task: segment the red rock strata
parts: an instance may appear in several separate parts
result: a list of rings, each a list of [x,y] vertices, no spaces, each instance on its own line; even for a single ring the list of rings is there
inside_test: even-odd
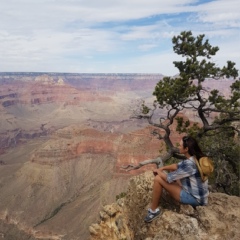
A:
[[[161,154],[160,151],[163,153],[165,150],[164,143],[151,134],[154,128],[151,126],[144,127],[141,129],[127,133],[117,132],[113,133],[96,129],[86,128],[86,129],[74,127],[73,129],[68,128],[57,131],[54,135],[54,139],[48,141],[42,148],[37,150],[33,155],[31,161],[34,162],[45,165],[54,165],[63,161],[68,161],[84,154],[88,154],[101,156],[111,155],[114,160],[115,158],[114,171],[116,173],[127,174],[138,174],[148,169],[152,169],[156,167],[155,165],[148,165],[137,170],[127,172],[121,167],[130,164],[136,165],[140,162],[149,159],[157,158]],[[175,132],[171,135],[171,138],[175,144],[180,141],[181,136]],[[176,127],[174,123],[174,127]]]

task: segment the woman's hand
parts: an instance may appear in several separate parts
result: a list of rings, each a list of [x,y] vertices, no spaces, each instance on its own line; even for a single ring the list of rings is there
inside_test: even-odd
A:
[[[157,175],[166,181],[167,177],[167,173],[163,171],[165,170],[161,168],[158,169],[154,169],[153,172],[153,173],[156,177]]]
[[[162,171],[169,171],[171,172],[177,170],[177,164],[173,164],[165,166],[164,166],[157,169],[155,169],[154,168],[153,173],[156,177],[156,175],[161,175],[159,174],[164,172]]]
[[[162,168],[157,168],[159,169],[155,169],[154,168],[153,173],[155,176],[160,174],[163,170]]]

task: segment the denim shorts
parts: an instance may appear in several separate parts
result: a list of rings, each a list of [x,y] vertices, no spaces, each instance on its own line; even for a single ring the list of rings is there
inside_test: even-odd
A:
[[[181,190],[180,195],[180,202],[184,204],[188,204],[193,206],[196,207],[194,206],[199,206],[200,204],[193,196],[184,190]]]

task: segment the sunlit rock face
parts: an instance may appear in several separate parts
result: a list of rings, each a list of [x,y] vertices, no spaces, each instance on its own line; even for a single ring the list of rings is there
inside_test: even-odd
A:
[[[145,120],[131,118],[133,109],[142,98],[149,102],[153,100],[152,93],[155,85],[162,77],[161,75],[127,74],[39,74],[6,74],[0,73],[0,80],[0,213],[0,239],[55,239],[70,240],[79,239],[84,240],[89,238],[89,227],[92,223],[97,221],[98,215],[102,207],[115,201],[117,195],[127,191],[128,182],[130,177],[155,168],[155,165],[149,165],[138,170],[127,172],[122,168],[123,165],[136,164],[144,160],[156,158],[165,148],[158,139],[151,135],[152,129]],[[180,140],[181,135],[173,131],[171,137],[175,145]],[[136,235],[133,224],[127,231],[130,237]],[[119,226],[127,227],[120,217],[117,221]],[[194,116],[183,114],[183,118],[192,120]],[[176,129],[176,123],[173,123],[172,130]]]
[[[148,76],[131,76],[131,81],[124,76],[78,76],[22,74],[13,74],[9,76],[5,75],[0,78],[1,87],[0,92],[0,181],[0,237],[7,239],[67,239],[85,239],[89,236],[88,227],[96,218],[101,206],[116,200],[117,193],[125,191],[127,179],[138,172],[127,172],[120,167],[128,162],[137,163],[146,158],[155,158],[159,153],[159,141],[151,137],[147,124],[140,120],[131,120],[131,104],[145,95],[150,95],[154,85],[159,80],[159,76],[153,76],[147,84],[138,84],[140,80],[144,83]],[[123,78],[125,78],[125,82],[121,85]]]
[[[208,206],[200,206],[195,209],[188,205],[177,205],[173,200],[167,199],[161,201],[160,205],[163,212],[162,215],[151,223],[146,224],[143,220],[146,214],[150,204],[152,191],[153,173],[148,171],[143,174],[131,178],[128,183],[128,188],[125,196],[113,204],[104,206],[100,212],[100,221],[91,225],[89,228],[91,235],[90,240],[108,240],[117,239],[115,240],[126,239],[130,240],[135,239],[143,240],[172,239],[206,240],[209,239],[240,239],[240,233],[239,226],[240,222],[240,197],[232,196],[220,193],[210,193]]]
[[[156,83],[163,77],[159,74],[152,75],[148,74],[88,74],[67,74],[57,75],[59,74],[15,73],[10,74],[4,73],[0,73],[0,121],[1,119],[0,132],[1,138],[0,145],[0,149],[4,149],[10,146],[14,146],[25,138],[31,138],[44,136],[55,130],[56,128],[68,126],[74,123],[84,122],[88,119],[107,120],[109,121],[129,119],[131,105],[143,96],[150,96]]]

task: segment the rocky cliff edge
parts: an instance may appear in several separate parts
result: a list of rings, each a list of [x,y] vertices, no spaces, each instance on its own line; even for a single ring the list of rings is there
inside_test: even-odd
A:
[[[92,224],[89,228],[91,240],[156,240],[160,239],[189,240],[202,240],[213,239],[217,240],[230,239],[234,240],[240,239],[240,197],[232,196],[220,193],[210,193],[208,206],[200,206],[195,209],[188,205],[178,205],[174,202],[164,198],[160,204],[163,211],[162,215],[151,223],[146,225],[143,220],[151,200],[153,177],[152,172],[148,171],[143,174],[131,178],[129,182],[128,189],[125,197],[118,199],[117,202],[103,207],[103,209],[100,213],[100,223]]]

